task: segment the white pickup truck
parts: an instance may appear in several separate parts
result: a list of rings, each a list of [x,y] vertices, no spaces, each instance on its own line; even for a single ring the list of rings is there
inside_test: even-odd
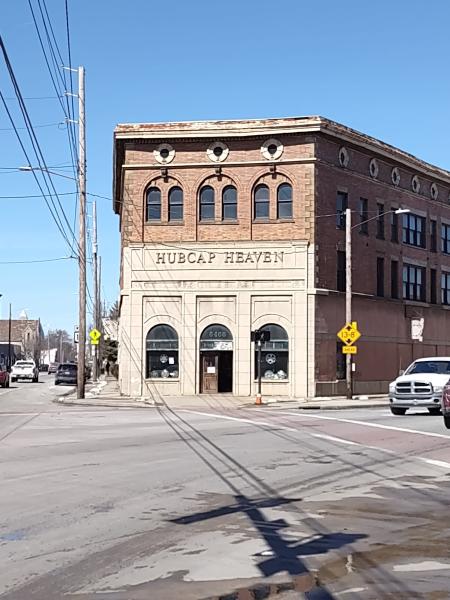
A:
[[[10,377],[12,382],[18,381],[19,379],[32,381],[33,382],[38,382],[39,376],[39,371],[34,361],[32,360],[18,360],[13,366],[11,370]]]
[[[391,412],[395,415],[405,415],[407,408],[426,408],[432,414],[439,414],[441,409],[441,402],[444,387],[450,379],[450,357],[428,357],[415,360],[398,378],[389,385],[389,399]]]

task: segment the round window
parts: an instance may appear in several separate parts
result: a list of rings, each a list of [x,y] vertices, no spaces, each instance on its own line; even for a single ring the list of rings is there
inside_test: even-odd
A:
[[[350,159],[348,151],[345,147],[341,147],[339,151],[339,162],[342,167],[347,167]]]
[[[156,161],[162,164],[168,164],[174,159],[175,155],[175,150],[170,144],[164,143],[158,146],[153,152]]]
[[[432,199],[436,200],[438,197],[438,188],[436,184],[437,183],[432,183],[430,188],[430,192]]]
[[[207,150],[207,155],[210,160],[214,162],[220,162],[224,161],[227,157],[229,153],[229,149],[227,145],[222,142],[215,141],[209,146]]]
[[[420,181],[417,175],[414,175],[411,182],[412,188],[412,190],[416,193],[418,193],[420,190]]]
[[[378,161],[374,158],[373,157],[370,161],[369,166],[369,171],[370,175],[372,178],[376,178],[378,176],[379,170]]]
[[[282,143],[278,140],[274,138],[269,138],[271,139],[266,140],[261,147],[261,155],[268,160],[274,160],[280,158],[283,153],[284,149]]]
[[[399,185],[400,181],[400,172],[398,168],[399,167],[394,167],[391,172],[391,179],[394,185],[397,186]]]

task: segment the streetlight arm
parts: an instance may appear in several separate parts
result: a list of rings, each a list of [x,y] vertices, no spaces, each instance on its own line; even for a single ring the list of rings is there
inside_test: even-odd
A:
[[[351,229],[354,229],[373,220],[375,220],[387,214],[406,214],[410,213],[410,209],[398,209],[394,210],[390,210],[376,215],[368,219],[356,224],[351,227]]]

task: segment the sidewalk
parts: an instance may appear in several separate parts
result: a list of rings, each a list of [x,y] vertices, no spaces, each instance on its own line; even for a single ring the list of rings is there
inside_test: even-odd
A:
[[[145,398],[131,398],[120,395],[117,380],[110,376],[100,380],[97,384],[89,386],[85,400],[78,400],[75,393],[55,398],[54,401],[62,404],[73,405],[136,408],[151,408],[166,405],[173,409],[177,408],[226,410],[236,408],[249,409],[257,406],[253,397],[241,397],[228,394],[204,394],[193,396],[157,396]],[[283,408],[307,410],[333,410],[389,406],[387,395],[374,395],[372,396],[356,396],[351,400],[341,397],[324,397],[308,399],[302,398],[269,397],[263,398],[263,406],[268,409],[275,408]]]

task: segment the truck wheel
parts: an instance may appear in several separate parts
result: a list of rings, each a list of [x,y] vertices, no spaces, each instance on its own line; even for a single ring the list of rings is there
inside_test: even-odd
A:
[[[439,415],[441,411],[440,412],[440,407],[432,407],[428,408],[428,410],[431,415]]]
[[[391,405],[390,409],[392,414],[400,416],[401,415],[405,415],[407,409],[406,408],[396,407],[392,407]]]
[[[447,429],[450,429],[450,415],[445,415],[444,418],[444,424]]]

